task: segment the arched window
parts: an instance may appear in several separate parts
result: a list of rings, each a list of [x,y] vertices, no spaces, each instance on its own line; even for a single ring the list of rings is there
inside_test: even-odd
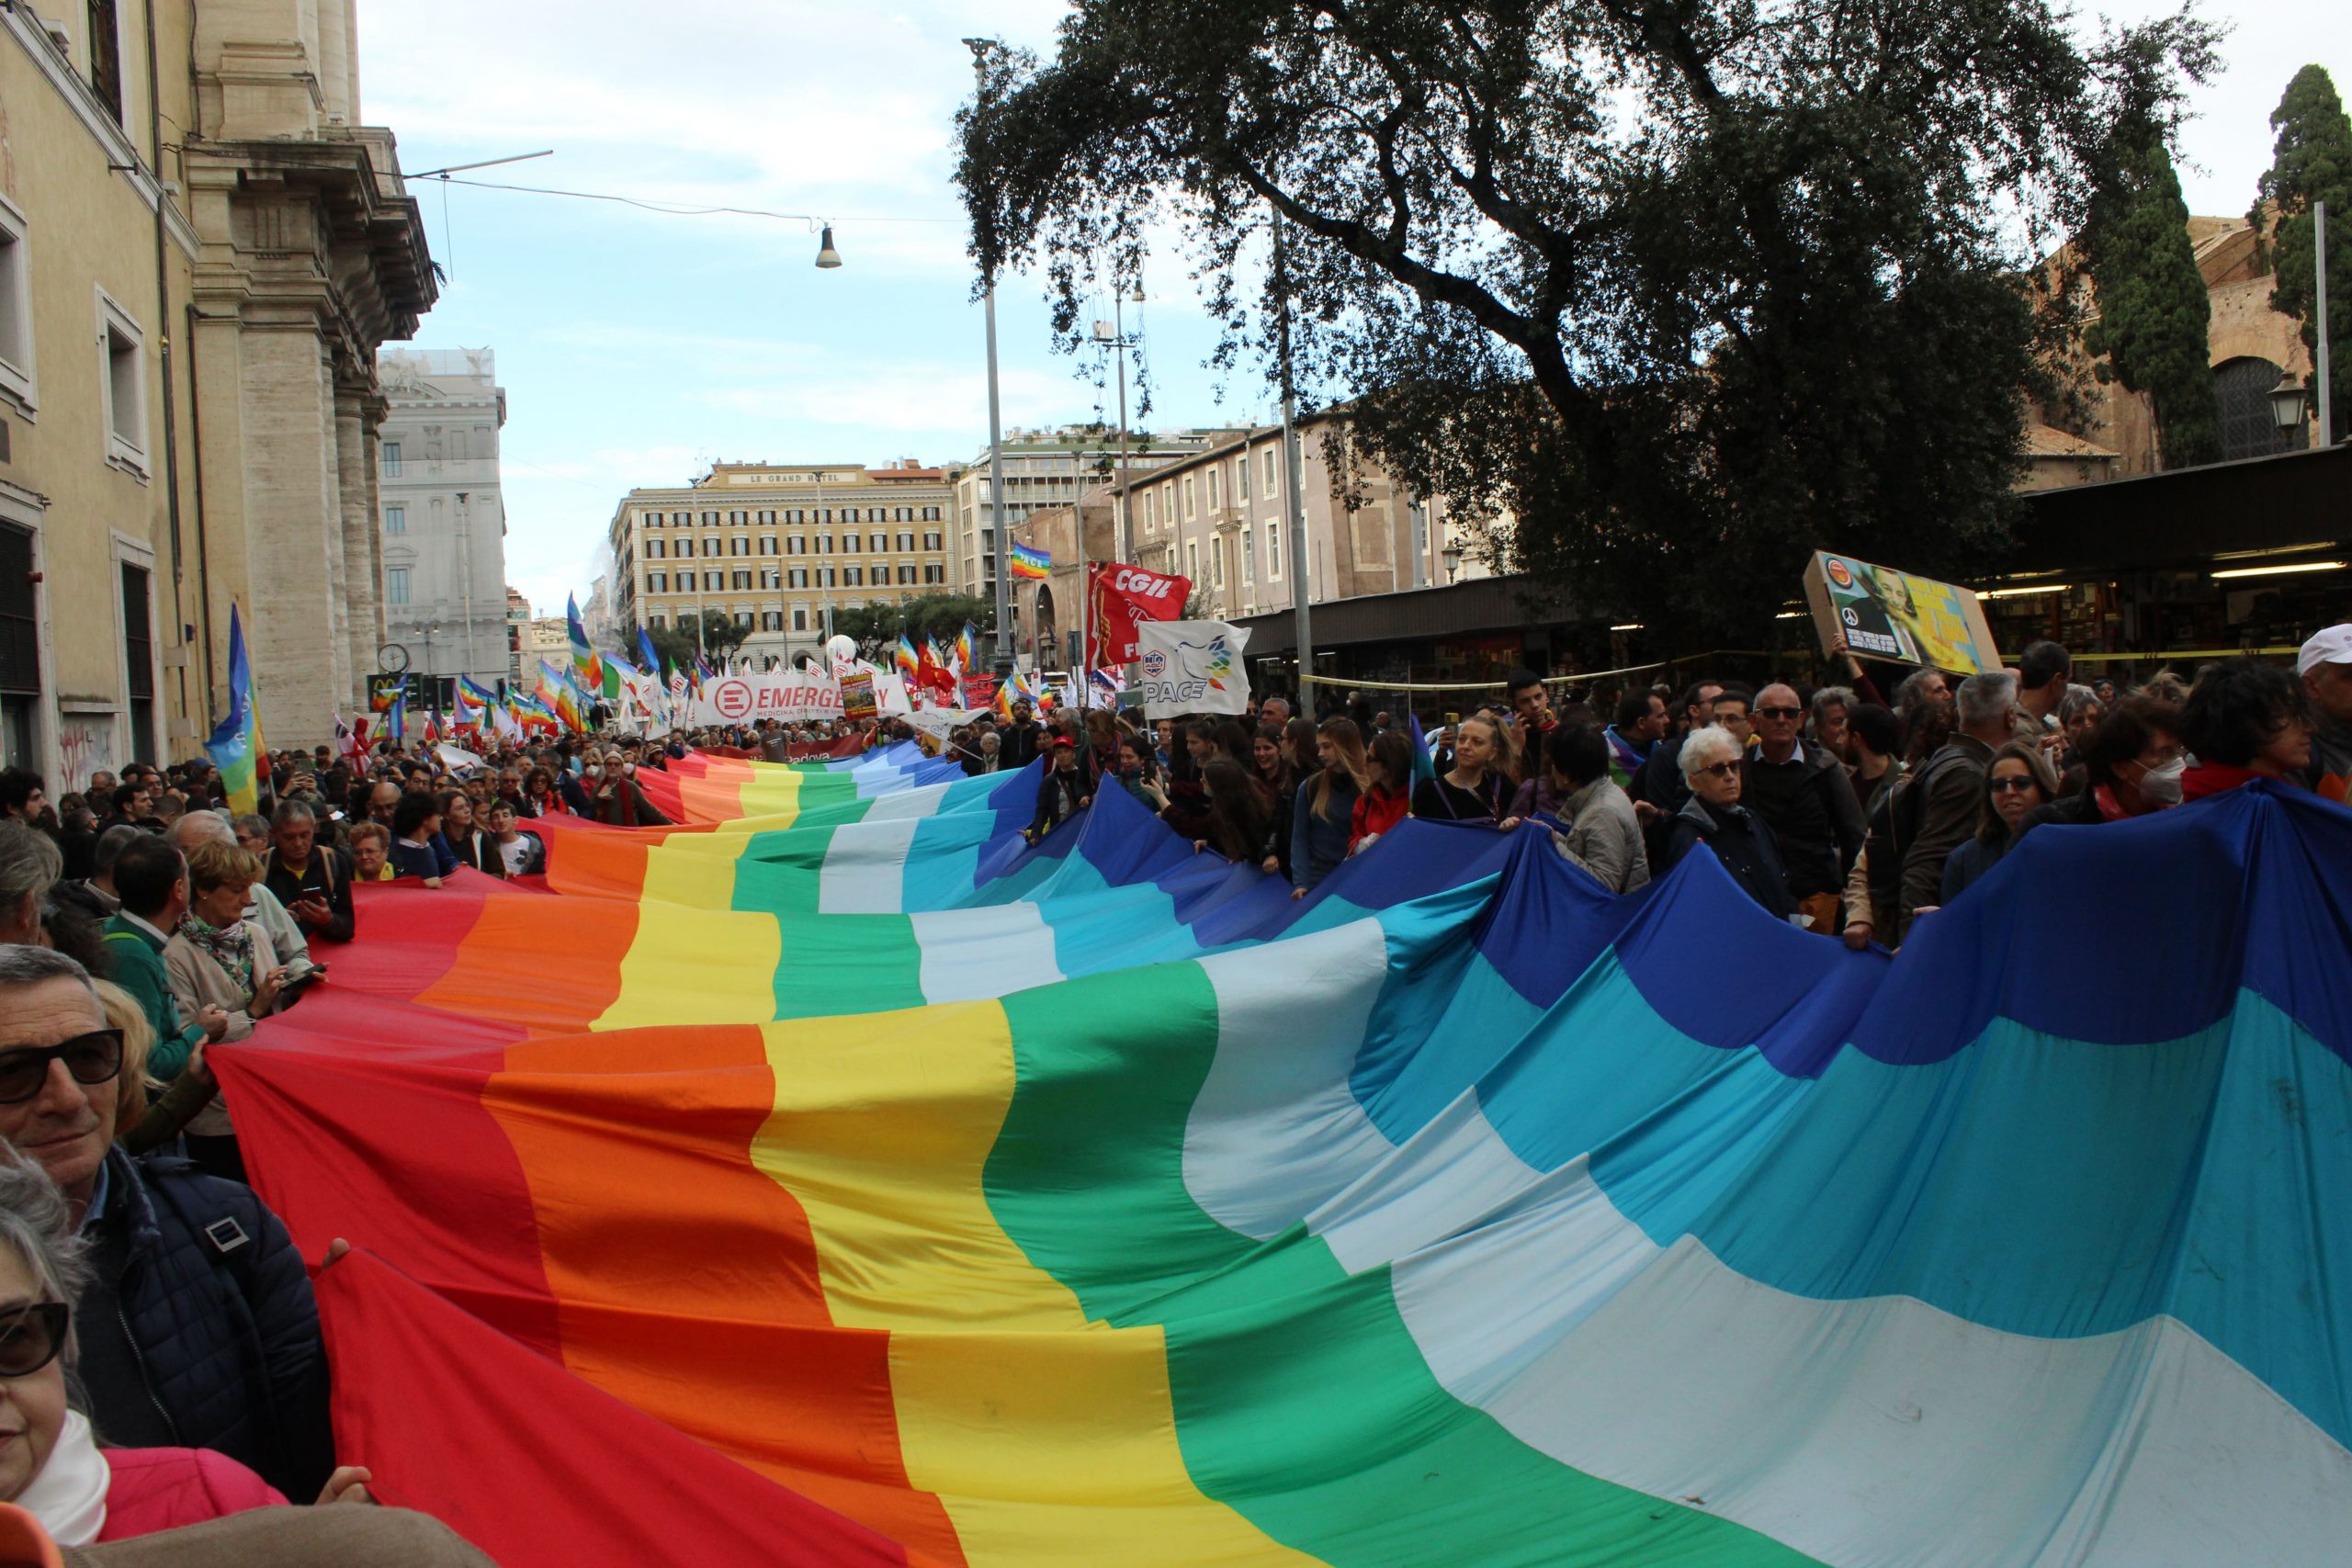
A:
[[[2237,459],[2300,450],[2307,445],[2307,431],[2302,428],[2287,434],[2278,430],[2269,395],[2283,377],[2280,366],[2263,358],[2243,355],[2213,367],[2212,374],[2219,409],[2223,459]]]

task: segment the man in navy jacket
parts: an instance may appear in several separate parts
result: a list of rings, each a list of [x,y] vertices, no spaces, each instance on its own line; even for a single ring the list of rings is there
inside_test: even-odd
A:
[[[81,965],[51,949],[0,945],[0,1139],[42,1166],[62,1190],[90,1246],[94,1277],[75,1312],[80,1371],[96,1427],[116,1447],[209,1447],[247,1464],[286,1496],[302,1502],[317,1496],[334,1468],[324,1349],[308,1273],[284,1226],[249,1188],[203,1176],[188,1161],[160,1156],[137,1160],[112,1146],[121,1080],[121,1047]]]

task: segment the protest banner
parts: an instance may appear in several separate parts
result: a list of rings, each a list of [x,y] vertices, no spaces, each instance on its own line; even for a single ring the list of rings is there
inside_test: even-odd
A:
[[[1165,575],[1111,561],[1093,568],[1091,575],[1093,602],[1088,661],[1092,668],[1121,668],[1139,658],[1136,630],[1141,622],[1171,620],[1182,615],[1191,590],[1190,579]]]
[[[748,725],[764,718],[791,723],[842,717],[841,687],[829,677],[810,671],[779,671],[718,677],[703,681],[698,691],[676,704],[686,711],[686,723],[694,726]]]
[[[1192,715],[1243,714],[1248,711],[1249,685],[1240,656],[1250,636],[1248,630],[1221,621],[1148,621],[1138,626],[1139,685],[1148,719]]]
[[[1975,592],[1967,588],[1826,552],[1816,552],[1804,576],[1805,594],[1826,652],[1844,647],[1860,658],[1926,665],[1962,675],[1996,670],[2004,666]]]

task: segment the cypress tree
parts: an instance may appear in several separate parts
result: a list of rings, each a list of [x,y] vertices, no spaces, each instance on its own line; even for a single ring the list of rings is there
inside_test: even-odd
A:
[[[2325,201],[2329,219],[2328,294],[2334,410],[2338,434],[2352,422],[2352,123],[2326,70],[2312,63],[2295,73],[2269,122],[2277,134],[2273,166],[2260,177],[2259,197],[2250,216],[2259,231],[2265,202],[2276,203],[2280,221],[2273,242],[2276,281],[2271,298],[2272,309],[2300,318],[2305,348],[2315,352],[2314,203]]]
[[[2110,167],[2092,207],[2084,246],[2097,287],[2101,316],[2085,340],[2091,353],[2106,356],[2101,374],[2151,398],[2162,468],[2170,468],[2216,461],[2222,457],[2218,405],[2208,358],[2210,296],[2188,238],[2187,209],[2163,132],[2152,120],[2135,118],[2118,128]]]

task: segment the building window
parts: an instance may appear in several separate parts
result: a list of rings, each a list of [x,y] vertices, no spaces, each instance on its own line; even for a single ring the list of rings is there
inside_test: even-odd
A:
[[[820,568],[820,579],[821,586],[829,588],[838,586],[836,569],[831,566]]]
[[[772,557],[777,554],[776,540],[775,535],[763,535],[759,537],[757,554]]]
[[[1193,582],[1197,584],[1200,581],[1199,547],[1197,542],[1188,542],[1186,547],[1188,563],[1186,576]]]
[[[126,560],[119,568],[125,646],[126,682],[132,758],[143,763],[154,761],[154,662],[148,570]]]
[[[1207,505],[1213,513],[1219,507],[1221,491],[1220,479],[1220,470],[1215,467],[1207,469],[1206,478]]]
[[[650,624],[652,630],[667,630],[667,619],[665,615],[659,614],[655,614],[650,617]]]
[[[1224,561],[1226,553],[1222,540],[1212,540],[1210,552],[1212,585],[1219,589],[1223,587],[1225,580]]]
[[[642,514],[643,525],[648,527],[658,528],[663,525],[663,513],[657,512],[651,512]]]
[[[718,570],[710,570],[703,573],[706,592],[720,592],[724,587],[725,573]]]
[[[807,610],[805,606],[795,605],[792,611],[792,629],[796,632],[806,632],[808,628]]]
[[[827,533],[816,536],[815,554],[829,555],[832,553],[832,536]]]
[[[1282,577],[1281,548],[1282,533],[1280,525],[1269,524],[1265,529],[1266,576],[1271,581],[1278,580]]]
[[[897,536],[897,548],[902,552],[911,552],[915,547],[915,535],[911,532],[900,531]]]
[[[778,631],[783,629],[783,615],[781,611],[762,611],[761,615],[763,630]]]
[[[785,547],[785,553],[793,556],[805,555],[807,551],[807,541],[804,536],[794,535],[786,536]]]
[[[411,572],[409,568],[387,568],[387,603],[395,605],[405,605],[411,603]]]
[[[923,568],[923,582],[927,584],[939,584],[944,582],[944,567],[940,563],[926,563]]]
[[[733,589],[737,591],[747,591],[752,587],[752,574],[748,570],[736,570],[731,574]]]
[[[390,506],[385,509],[384,532],[388,534],[404,534],[406,530],[405,506]]]
[[[398,442],[385,442],[381,448],[381,460],[383,476],[390,478],[401,477],[403,469],[402,445]]]
[[[910,563],[898,565],[897,571],[897,581],[901,584],[913,584],[916,581],[916,568]]]
[[[1250,458],[1246,450],[1235,457],[1235,494],[1238,502],[1246,500],[1250,493]]]
[[[28,529],[0,524],[0,761],[14,766],[39,768],[39,714],[42,705],[35,581],[35,535]]]
[[[2280,367],[2261,357],[2241,356],[2214,367],[2211,374],[2219,408],[2222,460],[2233,460],[2301,449],[2308,440],[2303,427],[2290,434],[2279,431],[2268,398],[2284,373]]]
[[[648,574],[648,592],[667,592],[667,572],[652,572]]]
[[[788,585],[795,589],[806,589],[808,585],[808,570],[805,568],[793,568],[787,574]]]
[[[1255,585],[1255,547],[1254,537],[1246,528],[1241,535],[1241,580],[1244,585]]]
[[[850,564],[842,569],[844,584],[850,586],[862,586],[864,581],[864,573],[862,566]]]
[[[937,551],[943,548],[943,535],[937,531],[924,532],[922,538],[922,548],[928,551]]]
[[[0,389],[29,411],[36,402],[36,391],[28,223],[5,197],[0,197]]]
[[[144,383],[143,335],[129,314],[101,289],[97,295],[103,366],[102,388],[107,434],[107,460],[143,475],[147,467],[147,405]]]
[[[853,533],[842,536],[842,553],[847,554],[858,553],[863,547],[862,537],[859,534]]]
[[[720,516],[717,511],[706,511],[700,513],[700,520],[703,525],[708,526],[717,526]]]

